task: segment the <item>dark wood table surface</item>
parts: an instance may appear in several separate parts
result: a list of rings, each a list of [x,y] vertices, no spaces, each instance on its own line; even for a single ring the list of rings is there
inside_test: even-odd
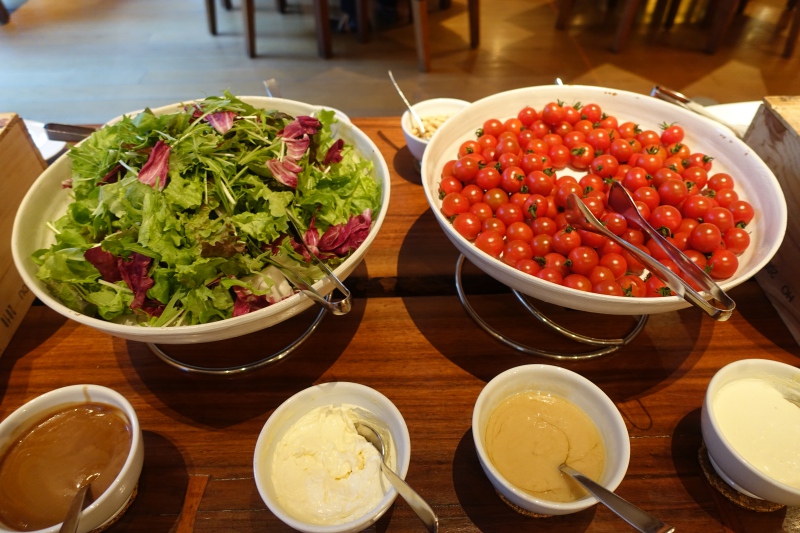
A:
[[[438,512],[441,532],[505,533],[519,531],[597,532],[628,531],[628,526],[601,505],[564,517],[528,518],[514,512],[500,500],[480,468],[471,435],[472,406],[486,382],[510,367],[534,363],[558,364],[590,378],[612,398],[626,421],[631,441],[630,467],[617,493],[682,531],[723,532],[797,531],[798,512],[791,508],[762,514],[737,507],[710,486],[699,467],[700,409],[709,379],[725,364],[745,358],[765,358],[797,365],[800,349],[755,281],[748,281],[729,292],[739,306],[730,321],[717,323],[694,308],[652,316],[639,336],[619,352],[594,360],[561,363],[522,354],[496,341],[475,325],[458,300],[453,279],[457,253],[435,221],[396,117],[354,120],[380,147],[393,174],[389,211],[378,238],[347,283],[354,294],[354,307],[346,316],[326,316],[313,336],[285,361],[241,376],[224,378],[186,374],[163,363],[142,343],[119,339],[72,322],[42,305],[33,305],[0,362],[0,418],[36,396],[62,386],[89,382],[113,388],[126,396],[136,409],[144,435],[145,459],[136,499],[109,532],[225,531],[292,531],[269,512],[258,494],[251,469],[257,435],[274,409],[291,395],[311,385],[333,381],[359,382],[385,394],[403,413],[411,435],[412,455],[407,480]],[[474,307],[489,322],[513,338],[541,348],[568,352],[584,350],[535,322],[505,288],[467,264],[463,283]],[[233,340],[202,345],[165,347],[172,355],[193,363],[224,366],[257,359],[300,333],[317,312],[312,310],[279,326]],[[624,334],[635,322],[633,318],[589,314],[542,304],[549,316],[585,333],[608,337]],[[382,532],[420,532],[425,529],[408,506],[400,499],[371,530]]]

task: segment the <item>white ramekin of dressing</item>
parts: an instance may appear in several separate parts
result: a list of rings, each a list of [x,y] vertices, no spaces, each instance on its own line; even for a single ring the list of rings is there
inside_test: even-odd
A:
[[[800,369],[780,362],[758,359],[748,359],[729,364],[718,371],[708,386],[702,409],[701,420],[702,433],[712,465],[717,473],[733,488],[745,495],[789,506],[800,506],[800,407],[784,399],[782,391],[796,391],[800,399]]]

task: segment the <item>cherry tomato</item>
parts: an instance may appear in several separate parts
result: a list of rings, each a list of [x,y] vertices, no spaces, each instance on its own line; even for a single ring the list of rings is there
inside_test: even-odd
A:
[[[570,267],[572,272],[580,275],[588,276],[595,267],[598,266],[600,259],[597,253],[593,248],[586,246],[578,246],[569,251],[567,258],[572,264]]]
[[[508,241],[520,240],[527,243],[531,243],[534,236],[533,231],[529,225],[523,222],[513,222],[507,226],[505,237]]]
[[[460,158],[472,153],[481,153],[482,149],[477,141],[473,140],[467,140],[462,143],[458,150],[459,159]]]
[[[682,216],[680,212],[676,207],[669,205],[660,205],[653,210],[648,221],[656,230],[667,236],[673,235],[679,228],[682,220]]]
[[[607,130],[600,128],[596,128],[586,134],[586,142],[596,150],[605,151],[611,146],[611,139]]]
[[[717,191],[714,197],[717,201],[720,207],[728,208],[731,203],[738,200],[738,193],[732,189],[727,188]]]
[[[531,247],[535,258],[536,257],[544,257],[548,254],[552,253],[552,236],[545,233],[535,235],[531,242]]]
[[[521,161],[521,157],[515,154],[509,153],[504,153],[497,158],[497,162],[500,163],[501,171],[505,171],[508,167],[519,167]]]
[[[547,234],[551,236],[555,234],[559,229],[554,220],[548,217],[544,216],[540,216],[531,222],[531,227],[535,235],[543,234]]]
[[[589,279],[585,276],[578,274],[570,274],[563,278],[562,285],[576,290],[587,292],[591,292],[592,288],[592,285]]]
[[[719,248],[722,235],[718,227],[712,224],[704,222],[698,225],[692,232],[689,239],[689,243],[692,248],[702,253],[711,253]]]
[[[494,231],[482,231],[475,240],[475,245],[477,248],[493,257],[498,258],[503,251],[504,243],[502,235],[501,235]]]
[[[635,202],[640,202],[648,206],[651,212],[661,204],[661,199],[657,190],[649,186],[637,188],[631,195]]]
[[[541,120],[546,124],[553,126],[565,120],[565,110],[562,104],[555,102],[550,102],[544,106],[541,115]]]
[[[571,149],[575,147],[579,143],[585,142],[585,134],[580,131],[572,131],[563,136],[563,144]]]
[[[563,229],[558,231],[553,237],[553,241],[552,243],[554,251],[563,255],[567,256],[571,250],[581,245],[581,238],[575,229],[569,226],[568,226]]]
[[[558,170],[564,169],[571,160],[571,152],[570,148],[563,144],[558,144],[550,147],[548,155],[554,168]]]
[[[650,275],[645,282],[646,288],[646,297],[665,297],[673,295],[672,290],[668,287],[664,281],[653,275]]]
[[[688,197],[688,190],[685,183],[679,179],[672,179],[665,182],[657,189],[661,200],[662,205],[665,204],[672,206],[678,206]]]
[[[617,170],[619,166],[619,162],[613,155],[604,154],[594,158],[590,165],[593,173],[603,178],[604,178],[616,175]]]
[[[667,124],[665,123],[661,125],[662,132],[660,138],[661,144],[668,145],[675,143],[680,143],[684,137],[684,132],[683,128],[675,124]]]
[[[539,194],[543,196],[548,196],[553,192],[554,186],[554,181],[552,177],[541,171],[532,171],[526,177],[524,183],[527,188],[529,193],[534,194]]]
[[[548,208],[547,199],[543,196],[539,194],[531,194],[522,207],[524,217],[527,219],[534,220],[540,217],[545,217]]]
[[[517,118],[525,127],[529,127],[532,124],[539,119],[539,114],[533,107],[527,106],[522,109],[518,113]]]
[[[522,208],[514,204],[508,202],[498,206],[494,211],[496,218],[504,223],[507,228],[514,222],[522,222],[524,219]]]
[[[505,130],[502,122],[498,119],[492,118],[484,122],[482,129],[483,133],[491,135],[495,137],[499,136]]]
[[[482,227],[482,231],[486,232],[489,231],[496,233],[501,236],[504,236],[506,231],[506,226],[503,222],[496,218],[492,217],[487,219],[483,221]]]
[[[457,232],[468,240],[472,241],[476,239],[476,238],[481,231],[481,222],[477,216],[469,212],[463,212],[456,216],[453,222],[453,227]]]
[[[734,189],[734,180],[729,174],[725,173],[718,173],[709,177],[707,185],[711,190],[717,191],[728,188]]]
[[[687,197],[681,207],[681,212],[684,217],[698,220],[703,219],[712,206],[711,202],[706,196],[700,195],[692,195]]]
[[[463,183],[471,183],[474,181],[477,174],[480,169],[478,161],[474,158],[466,156],[458,159],[454,165],[453,170],[453,175]]]
[[[622,235],[627,228],[628,227],[627,220],[624,216],[618,213],[611,212],[607,212],[601,219],[607,229],[617,236]]]
[[[626,139],[634,139],[638,134],[642,132],[638,125],[632,122],[628,121],[623,123],[619,125],[617,129],[619,133],[621,138]]]
[[[488,219],[493,217],[493,212],[489,206],[483,202],[479,202],[471,205],[469,211],[470,212],[477,216],[481,223]]]
[[[725,249],[719,249],[713,252],[707,263],[707,270],[710,276],[715,279],[720,280],[728,279],[734,275],[738,267],[738,260],[736,256],[732,251]]]
[[[486,166],[478,171],[475,180],[475,184],[483,190],[487,190],[499,187],[501,180],[501,173],[493,166]]]
[[[588,169],[595,156],[594,149],[592,146],[587,143],[578,143],[575,147],[570,150],[569,164],[573,167],[579,170],[583,170]]]
[[[492,149],[496,147],[498,140],[494,135],[489,134],[485,133],[479,137],[477,141],[481,149],[481,153],[488,149]]]
[[[624,257],[620,254],[614,253],[606,254],[601,257],[599,263],[600,265],[610,269],[614,275],[615,279],[624,275],[627,271],[627,263]]]
[[[704,218],[704,222],[713,224],[719,228],[720,232],[724,233],[735,225],[732,212],[723,207],[714,207],[709,209]]]
[[[583,106],[581,110],[581,116],[587,120],[593,123],[600,121],[602,117],[602,109],[598,104],[590,103]]]
[[[486,191],[483,198],[483,202],[489,205],[493,212],[496,212],[499,206],[509,202],[509,197],[507,193],[503,190],[499,188],[494,188]]]
[[[628,274],[616,279],[622,289],[625,296],[632,297],[645,297],[647,288],[644,281],[640,277],[630,274]]]
[[[593,290],[594,293],[614,296],[623,296],[625,295],[623,290],[619,283],[614,280],[606,280],[598,283],[594,285]]]
[[[470,206],[469,202],[466,197],[459,193],[455,192],[445,195],[445,197],[442,201],[442,205],[441,209],[443,214],[448,218],[452,217],[461,213],[468,211]]]
[[[651,175],[650,177],[646,170],[640,167],[632,167],[626,174],[621,181],[622,185],[631,192],[633,192],[642,187],[646,187],[650,185]]]
[[[442,179],[440,183],[439,190],[440,197],[443,198],[448,194],[454,192],[461,192],[463,188],[463,183],[452,176],[449,176]]]
[[[441,176],[442,178],[449,177],[453,176],[453,167],[456,161],[457,160],[450,160],[445,163],[445,164],[442,170]]]
[[[613,156],[618,162],[623,163],[628,162],[633,154],[633,149],[625,139],[619,138],[612,141],[608,150],[609,155]]]
[[[502,257],[503,262],[513,267],[519,260],[526,259],[532,259],[533,255],[532,249],[528,243],[520,240],[513,240],[507,242],[503,250]]]
[[[515,267],[516,269],[528,274],[534,276],[541,270],[541,265],[534,259],[521,259],[516,263]]]
[[[461,193],[469,202],[471,206],[482,201],[484,194],[483,190],[475,184],[470,184],[463,187]]]
[[[582,189],[579,184],[567,182],[560,186],[559,186],[555,194],[554,199],[557,206],[562,208],[566,206],[566,201],[570,194],[575,194],[582,197]]]
[[[743,227],[750,223],[754,216],[754,210],[752,206],[749,202],[742,200],[738,200],[733,202],[728,206],[733,216],[735,225],[739,227]]]
[[[687,162],[685,166],[688,168],[695,167],[701,168],[707,172],[711,170],[712,167],[713,157],[711,157],[701,153],[693,153],[687,158]]]
[[[728,230],[723,233],[723,239],[726,249],[737,255],[741,254],[746,250],[750,243],[750,235],[742,228],[735,227]]]
[[[545,267],[535,274],[538,278],[557,284],[562,284],[563,278],[562,274],[557,270],[553,268]]]
[[[636,140],[640,142],[643,146],[647,146],[659,144],[661,142],[659,134],[653,130],[644,130],[636,135]]]
[[[525,173],[520,167],[512,166],[507,168],[503,171],[501,176],[500,187],[508,193],[512,194],[520,191],[525,179]]]

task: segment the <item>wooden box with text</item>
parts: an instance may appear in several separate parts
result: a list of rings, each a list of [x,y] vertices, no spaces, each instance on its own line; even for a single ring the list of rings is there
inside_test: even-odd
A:
[[[14,113],[0,113],[0,355],[5,350],[34,298],[33,294],[23,282],[14,264],[11,249],[11,237],[13,222],[19,205],[30,186],[47,166],[38,150],[35,146],[21,118]]]
[[[800,343],[800,279],[796,274],[800,264],[800,97],[773,96],[765,98],[745,136],[745,141],[764,161],[776,175],[786,199],[788,216],[786,233],[782,245],[767,266],[756,275],[756,279],[765,292],[796,340]]]

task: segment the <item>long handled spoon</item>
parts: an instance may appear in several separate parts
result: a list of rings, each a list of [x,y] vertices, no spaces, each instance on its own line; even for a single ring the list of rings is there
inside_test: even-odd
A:
[[[665,523],[622,498],[569,466],[562,464],[559,469],[573,478],[608,508],[637,530],[643,533],[671,533],[676,529]]]
[[[395,80],[391,70],[389,70],[388,74],[393,85],[399,95],[404,102],[408,109],[410,113],[413,120],[420,131],[420,137],[425,133],[426,129],[420,117],[416,111],[415,111]]]
[[[361,435],[377,449],[381,456],[381,470],[393,486],[420,518],[430,533],[438,533],[438,519],[435,513],[426,501],[390,468],[385,461],[385,449],[382,437],[373,427],[364,422],[357,422],[355,425],[357,432]]]
[[[81,485],[72,501],[65,518],[59,530],[59,533],[76,533],[80,519],[80,514],[83,508],[84,501],[91,484],[100,475],[96,473],[87,477]]]

